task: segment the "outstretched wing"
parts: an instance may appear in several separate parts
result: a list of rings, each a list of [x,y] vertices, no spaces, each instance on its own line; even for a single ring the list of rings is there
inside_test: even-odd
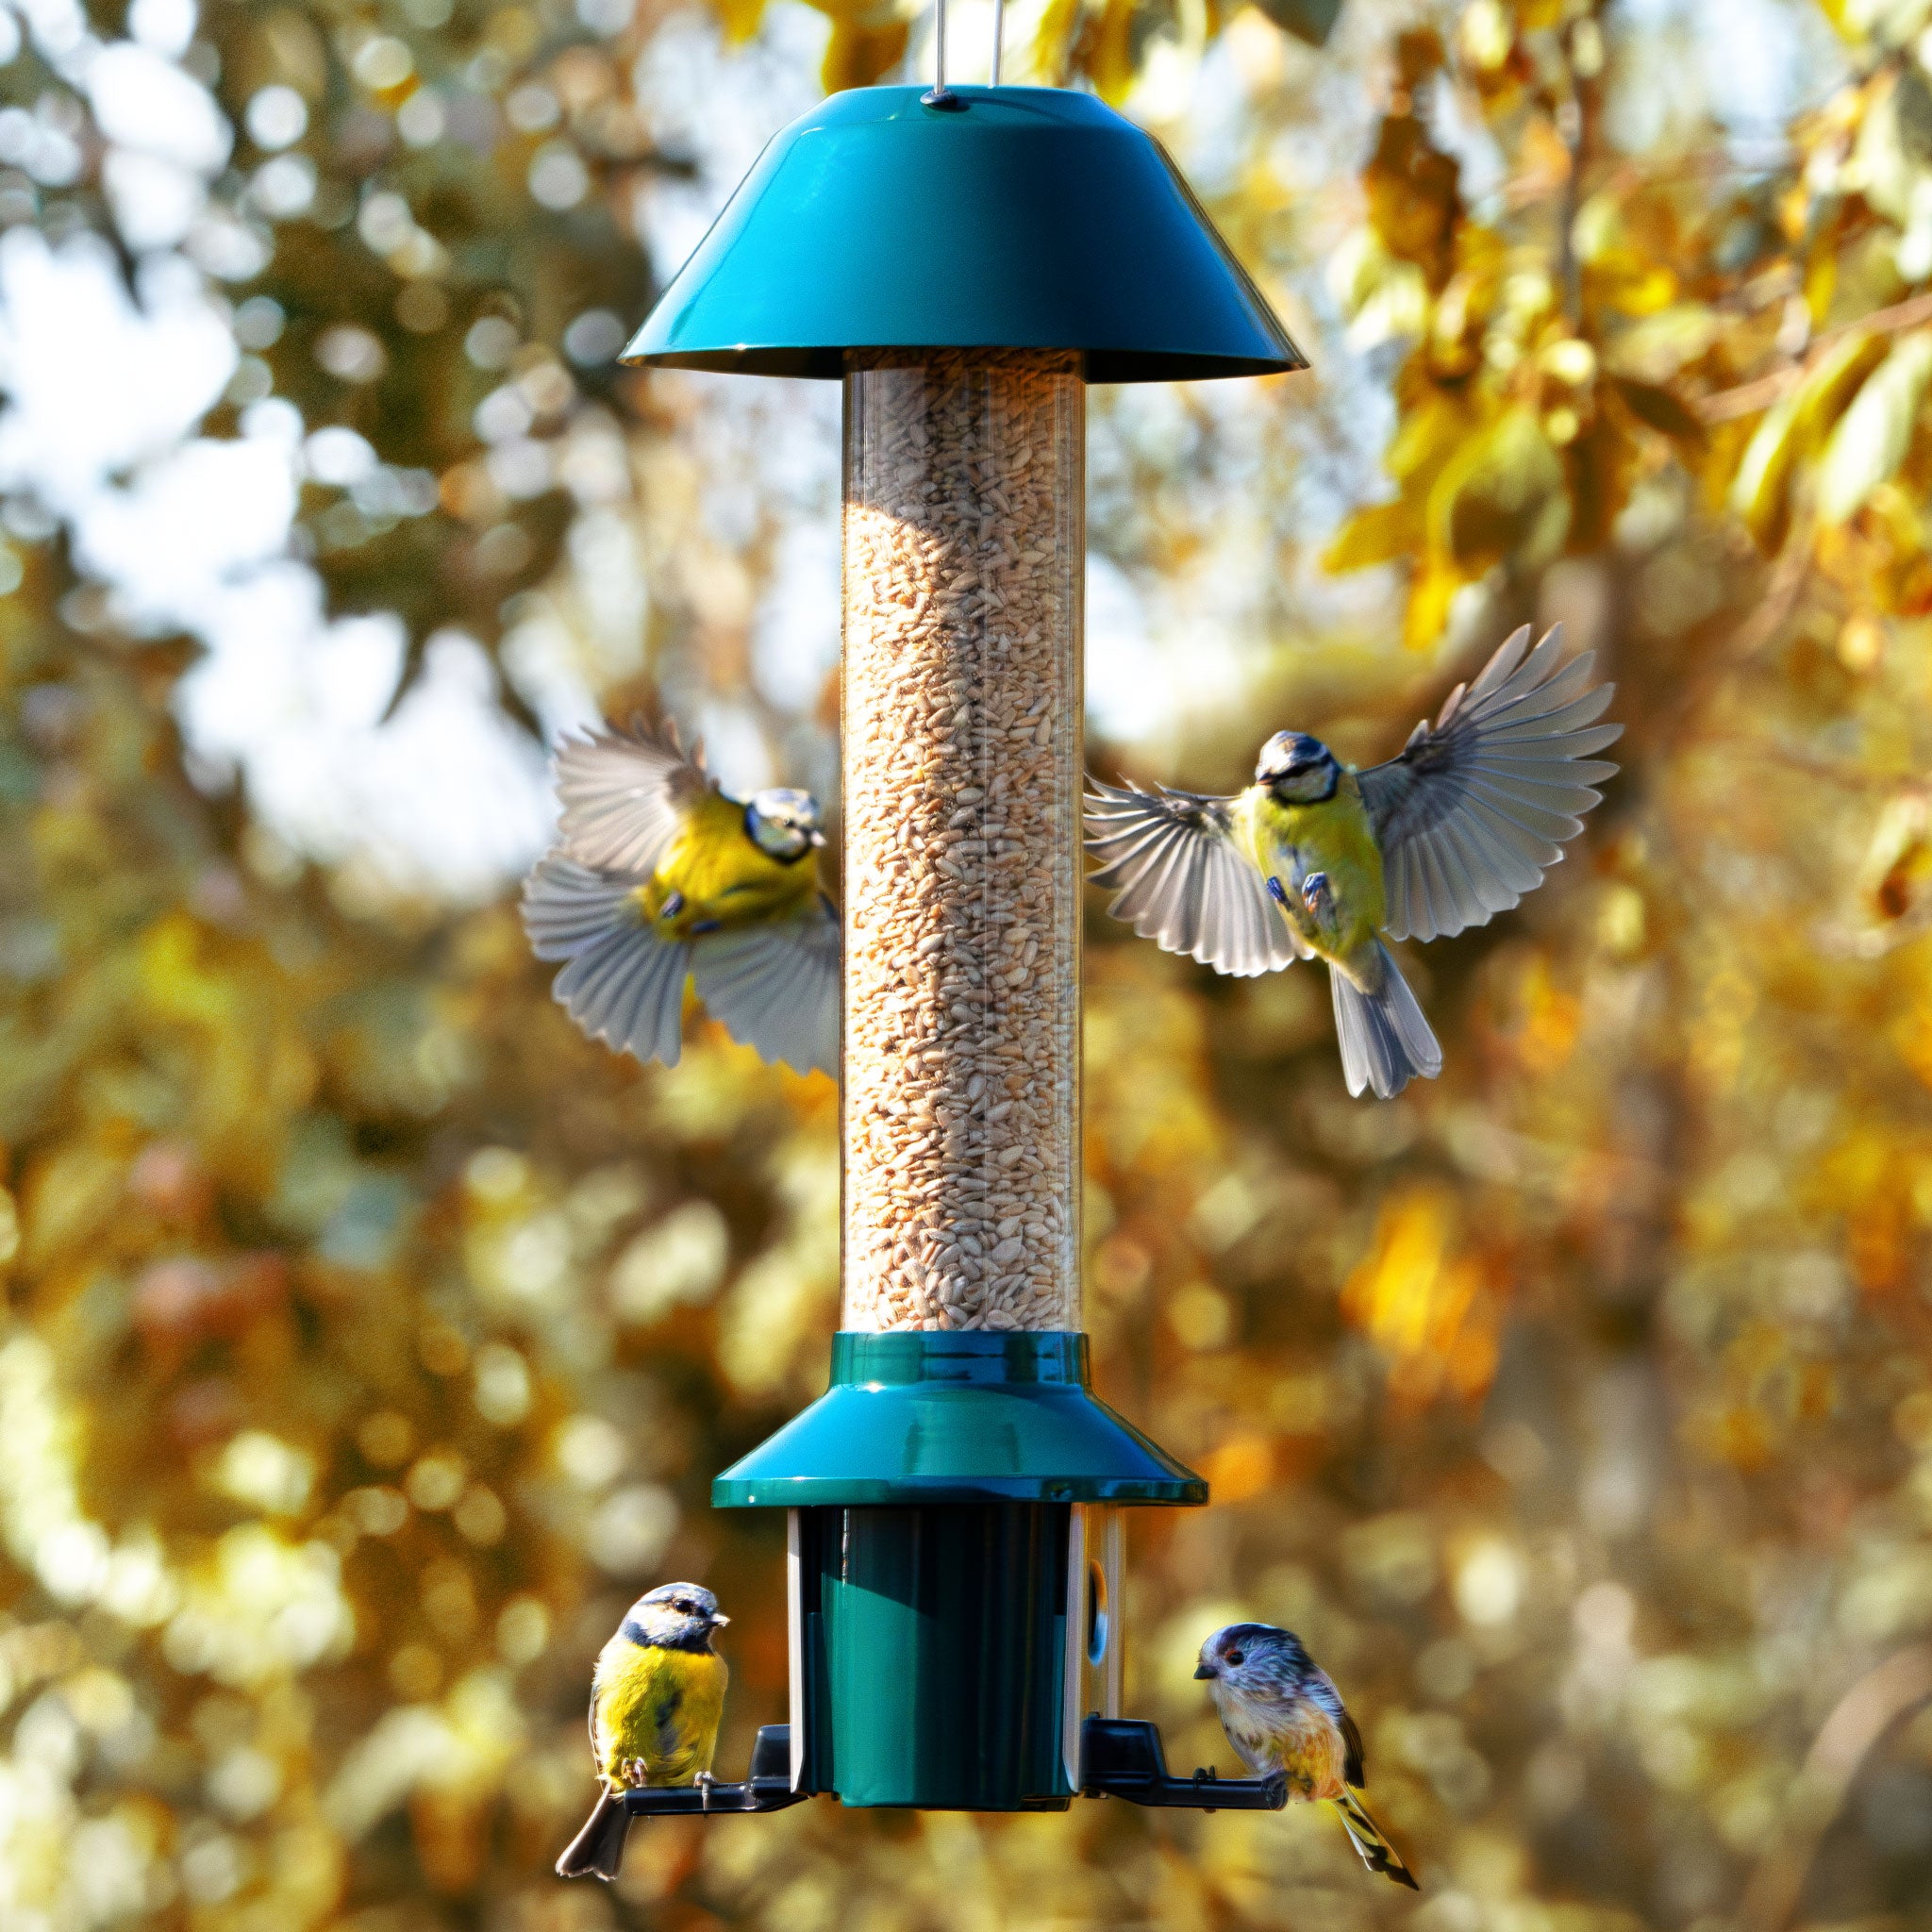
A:
[[[661,939],[640,921],[634,884],[627,876],[599,874],[556,849],[541,859],[525,881],[522,916],[538,958],[567,962],[553,983],[553,994],[586,1034],[635,1058],[675,1065],[680,1056],[683,993],[691,964],[691,946]]]
[[[1108,910],[1171,952],[1185,954],[1233,976],[1253,976],[1287,966],[1298,956],[1290,929],[1268,895],[1263,877],[1234,837],[1230,800],[1173,791],[1111,787],[1090,778],[1086,813],[1088,849],[1103,862],[1091,882],[1118,891]]]
[[[783,1061],[801,1073],[815,1069],[839,1077],[841,934],[837,913],[821,895],[806,919],[767,922],[707,937],[692,944],[693,975],[699,997],[737,1041],[753,1046],[767,1062]]]
[[[583,866],[647,878],[657,866],[691,808],[714,783],[704,768],[701,746],[685,753],[675,724],[667,720],[656,732],[640,717],[627,728],[609,726],[590,729],[582,738],[564,735],[555,755],[554,771],[561,810],[558,837],[561,850]]]
[[[1589,683],[1593,654],[1586,653],[1557,671],[1561,626],[1554,626],[1531,652],[1525,625],[1505,641],[1473,685],[1453,691],[1435,724],[1419,724],[1399,758],[1359,774],[1360,790],[1383,855],[1390,936],[1425,941],[1485,923],[1541,882],[1544,870],[1562,858],[1562,843],[1581,830],[1581,815],[1601,801],[1593,785],[1614,774],[1617,765],[1591,758],[1621,736],[1622,725],[1597,724],[1615,688]]]

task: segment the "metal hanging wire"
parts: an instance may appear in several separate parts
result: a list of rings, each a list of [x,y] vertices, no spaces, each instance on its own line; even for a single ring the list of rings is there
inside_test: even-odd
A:
[[[946,18],[945,0],[935,0],[935,85],[921,97],[923,106],[943,108],[958,108],[961,104],[947,87],[945,76]]]
[[[923,106],[944,108],[956,108],[963,105],[948,87],[946,81],[946,0],[935,0],[935,85],[921,96]],[[994,0],[990,85],[996,90],[1001,84],[1005,0]]]

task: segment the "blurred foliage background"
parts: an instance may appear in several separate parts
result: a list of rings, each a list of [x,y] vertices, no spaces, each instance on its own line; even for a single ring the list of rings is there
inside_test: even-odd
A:
[[[606,0],[12,0],[0,13],[0,1919],[11,1931],[382,1932],[1395,1924],[1434,1932],[1932,1926],[1932,5],[1917,0],[1014,0],[1008,76],[1094,86],[1164,136],[1314,359],[1310,376],[1091,395],[1092,761],[1200,787],[1237,782],[1262,730],[1293,722],[1377,757],[1516,621],[1562,619],[1619,678],[1625,767],[1566,866],[1519,912],[1411,959],[1449,1066],[1388,1107],[1347,1102],[1316,977],[1220,982],[1091,917],[1088,956],[1089,1310],[1104,1392],[1214,1481],[1213,1508],[1132,1522],[1130,1708],[1161,1720],[1174,1762],[1228,1761],[1188,1669],[1201,1635],[1237,1614],[1297,1627],[1360,1714],[1378,1803],[1424,1876],[1420,1901],[1366,1879],[1328,1818],[1148,1815],[1116,1804],[1021,1820],[798,1811],[641,1828],[613,1892],[548,1876],[591,1790],[581,1721],[589,1659],[641,1586],[702,1577],[734,1613],[724,1771],[785,1707],[781,1524],[708,1509],[708,1477],[822,1387],[837,1272],[835,1092],[762,1068],[702,1022],[679,1069],[641,1071],[575,1036],[520,938],[510,882],[543,840],[542,735],[661,691],[736,777],[835,785],[837,394],[828,387],[621,373],[610,358],[767,134],[825,88],[926,70],[929,24],[895,0],[722,1],[714,14]],[[956,58],[982,58],[990,9],[960,4]]]

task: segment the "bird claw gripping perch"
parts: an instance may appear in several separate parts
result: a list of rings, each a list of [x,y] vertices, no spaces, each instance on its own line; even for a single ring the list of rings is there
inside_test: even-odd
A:
[[[741,1782],[724,1782],[707,1773],[698,1774],[691,1785],[633,1788],[623,1794],[629,1815],[731,1815],[774,1811],[803,1801],[809,1793],[791,1789],[790,1730],[789,1725],[767,1725],[758,1732],[747,1777]]]

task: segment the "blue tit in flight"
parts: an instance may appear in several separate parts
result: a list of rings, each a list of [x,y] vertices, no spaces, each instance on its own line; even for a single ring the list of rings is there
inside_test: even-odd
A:
[[[1527,625],[1504,641],[1474,684],[1455,688],[1433,725],[1420,722],[1399,757],[1362,772],[1342,764],[1318,738],[1284,730],[1263,744],[1252,786],[1228,798],[1090,783],[1087,846],[1102,862],[1093,882],[1118,891],[1108,909],[1141,935],[1234,976],[1258,975],[1313,957],[1326,962],[1347,1091],[1391,1098],[1414,1076],[1439,1074],[1442,1052],[1383,939],[1433,939],[1483,924],[1540,884],[1617,767],[1591,757],[1620,737],[1622,725],[1598,723],[1615,687],[1591,684],[1591,653],[1558,668],[1560,625],[1530,650]]]
[[[586,1033],[641,1059],[679,1060],[686,978],[732,1037],[772,1060],[838,1074],[841,925],[821,886],[815,854],[824,843],[818,803],[805,791],[774,787],[742,801],[726,794],[705,768],[700,748],[685,753],[673,724],[655,732],[639,721],[628,731],[608,728],[563,740],[554,761],[561,811],[558,842],[525,881],[522,917],[539,958],[565,961],[553,991]]]
[[[1220,1719],[1232,1746],[1254,1775],[1283,1777],[1293,1800],[1332,1803],[1367,1868],[1414,1890],[1418,1882],[1359,1797],[1365,1775],[1361,1737],[1331,1679],[1315,1664],[1294,1633],[1260,1624],[1238,1624],[1218,1629],[1202,1644],[1195,1677],[1208,1681]]]
[[[708,1784],[729,1668],[710,1646],[712,1631],[728,1624],[711,1591],[689,1583],[673,1583],[655,1590],[634,1603],[596,1660],[590,1708],[590,1732],[593,1758],[604,1788],[586,1824],[556,1864],[559,1877],[617,1877],[629,1821],[622,1793],[637,1787]]]

